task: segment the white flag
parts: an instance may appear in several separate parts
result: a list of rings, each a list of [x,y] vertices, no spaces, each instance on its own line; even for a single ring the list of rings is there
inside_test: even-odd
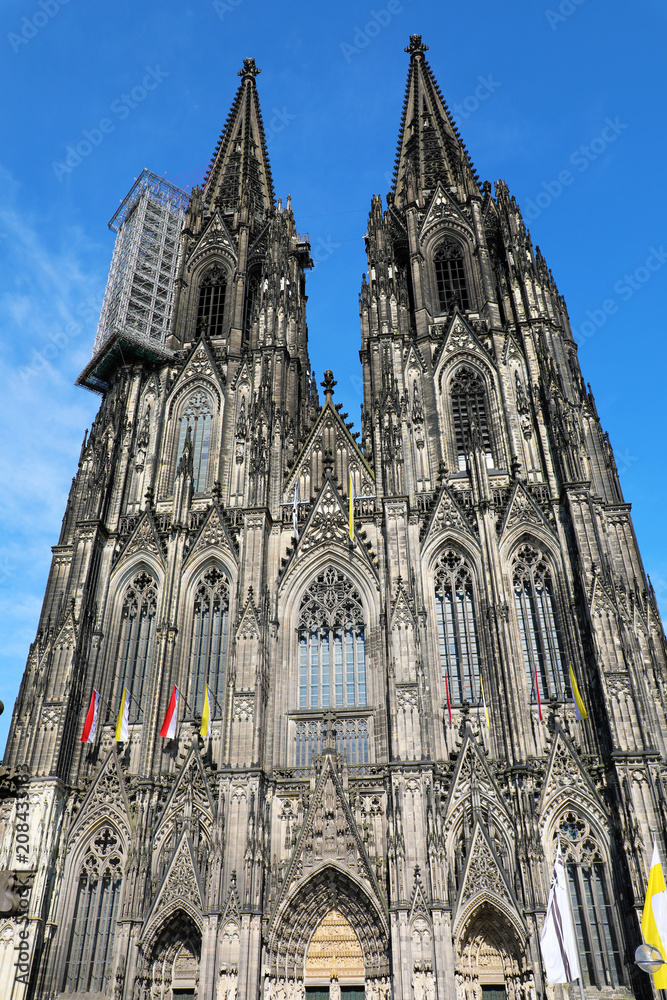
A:
[[[546,917],[540,938],[541,950],[547,979],[549,983],[569,983],[581,977],[577,940],[570,903],[566,872],[559,842],[556,858]]]
[[[298,522],[299,487],[298,479],[294,490],[293,515],[293,529],[297,542],[299,541]]]

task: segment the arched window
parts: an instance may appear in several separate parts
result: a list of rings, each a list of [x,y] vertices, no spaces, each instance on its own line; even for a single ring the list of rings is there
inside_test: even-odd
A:
[[[210,706],[211,718],[219,718],[224,700],[225,666],[227,653],[229,606],[229,581],[218,568],[213,567],[203,574],[196,589],[192,633],[189,705],[196,714],[203,708],[205,684],[211,692]]]
[[[440,660],[443,679],[452,705],[459,706],[465,701],[475,705],[479,698],[479,681],[480,667],[479,650],[471,573],[462,556],[452,550],[447,550],[440,560],[436,576],[435,594]]]
[[[466,366],[462,366],[456,372],[451,383],[450,392],[453,415],[455,442],[459,471],[466,471],[469,438],[476,437],[485,453],[487,468],[493,468],[494,462],[492,449],[485,388],[479,373]]]
[[[303,599],[300,611],[298,631],[299,649],[299,708],[320,709],[366,706],[365,628],[360,596],[346,577],[333,568],[328,568],[312,582]]]
[[[463,248],[456,241],[447,239],[438,246],[434,253],[434,262],[438,299],[441,312],[446,312],[456,307],[462,310],[467,310],[470,306],[465,273]]]
[[[63,992],[102,992],[108,984],[112,967],[113,945],[122,879],[122,860],[117,836],[111,828],[106,827],[100,831],[88,850],[80,870],[67,950],[62,988]]]
[[[117,700],[118,704],[124,687],[130,694],[128,714],[130,723],[139,721],[140,712],[143,707],[143,695],[151,661],[157,603],[157,585],[155,580],[142,569],[133,579],[125,594],[121,616],[121,626],[117,656],[117,673],[118,679]]]
[[[563,818],[558,831],[567,871],[570,895],[575,921],[584,986],[617,987],[623,983],[623,965],[619,945],[619,935],[613,912],[612,897],[607,877],[610,866],[605,864],[595,836],[588,825],[572,812]]]
[[[206,488],[208,460],[209,456],[213,407],[209,394],[197,389],[190,396],[182,413],[180,422],[176,469],[178,474],[178,464],[187,446],[192,460],[193,492],[205,492]]]
[[[563,700],[566,694],[566,686],[563,662],[564,658],[556,620],[553,582],[548,564],[541,552],[526,544],[520,548],[514,565],[513,578],[516,611],[521,639],[525,670],[531,691],[531,701],[537,701],[536,684],[538,684],[541,701],[554,697]]]
[[[205,331],[210,337],[222,336],[223,330],[223,321],[226,292],[226,275],[222,268],[217,265],[208,270],[201,281],[197,317],[197,329]]]

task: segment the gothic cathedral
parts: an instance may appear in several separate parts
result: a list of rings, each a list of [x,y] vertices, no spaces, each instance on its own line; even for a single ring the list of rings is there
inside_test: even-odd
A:
[[[190,194],[145,171],[113,219],[116,245],[93,356],[78,382],[102,397],[99,412],[84,440],[52,564],[39,626],[15,707],[0,783],[0,846],[5,889],[0,905],[0,977],[6,998],[140,1000],[552,1000],[568,990],[546,984],[539,943],[558,840],[564,854],[587,996],[649,998],[653,985],[633,962],[653,840],[667,828],[667,650],[653,591],[645,574],[609,442],[581,374],[564,301],[505,184],[480,183],[429,66],[420,35],[408,47],[410,61],[392,192],[371,200],[360,305],[364,403],[360,435],[352,433],[328,370],[318,388],[308,357],[305,274],[312,264],[308,239],[297,231],[290,200],[275,199],[252,59],[245,59],[236,96],[203,184]]]

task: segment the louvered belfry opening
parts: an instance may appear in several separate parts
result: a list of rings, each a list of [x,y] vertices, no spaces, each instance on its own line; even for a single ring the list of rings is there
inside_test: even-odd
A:
[[[459,470],[464,471],[466,467],[466,458],[470,445],[469,438],[473,429],[473,423],[490,468],[493,464],[493,457],[485,388],[480,376],[471,368],[463,365],[456,373],[452,382],[450,391],[454,423],[455,441]]]

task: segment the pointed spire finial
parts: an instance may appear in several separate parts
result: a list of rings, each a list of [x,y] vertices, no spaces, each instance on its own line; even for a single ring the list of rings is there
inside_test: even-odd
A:
[[[325,399],[331,399],[334,393],[334,388],[338,382],[334,379],[332,370],[326,370],[324,374],[324,379],[321,385],[324,390],[325,395]]]
[[[238,71],[238,75],[245,79],[247,77],[254,79],[262,71],[256,66],[254,58],[245,58],[243,64],[243,68]]]
[[[411,55],[422,54],[430,48],[422,43],[422,36],[419,34],[414,34],[410,36],[410,45],[403,50]]]

